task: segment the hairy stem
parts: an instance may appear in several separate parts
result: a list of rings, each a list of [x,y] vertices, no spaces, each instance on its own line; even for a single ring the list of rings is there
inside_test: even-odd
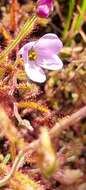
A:
[[[58,136],[62,130],[63,130],[68,127],[68,126],[73,125],[77,122],[78,122],[85,117],[86,117],[86,106],[85,106],[78,111],[69,116],[64,117],[64,118],[57,123],[55,125],[50,131],[50,133],[51,137],[56,136]]]
[[[20,151],[18,156],[17,156],[15,160],[12,168],[10,172],[7,176],[0,180],[0,187],[4,186],[14,174],[16,170],[18,164],[20,160],[23,155],[23,151]]]
[[[19,44],[20,41],[29,33],[30,33],[33,28],[35,23],[37,19],[36,15],[35,17],[34,15],[31,19],[30,21],[30,17],[26,22],[17,36],[14,40],[10,42],[10,43],[0,55],[0,60],[4,59],[10,52],[11,51],[14,49],[17,44]]]

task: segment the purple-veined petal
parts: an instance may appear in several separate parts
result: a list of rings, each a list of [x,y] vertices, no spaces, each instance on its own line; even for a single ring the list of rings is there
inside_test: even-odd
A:
[[[33,62],[32,61],[29,63],[25,64],[25,71],[28,76],[32,81],[41,83],[45,82],[46,78],[44,71],[41,69],[43,68],[41,68]]]
[[[57,36],[56,34],[55,34],[50,33],[46,34],[38,40],[31,42],[28,43],[23,46],[20,50],[18,54],[18,55],[22,55],[25,65],[25,71],[31,80],[37,82],[41,83],[45,82],[46,78],[44,71],[43,72],[42,68],[52,70],[58,70],[62,68],[63,66],[63,64],[61,60],[56,54],[62,49],[63,45],[61,41]],[[37,56],[34,61],[34,57],[32,57],[33,59],[33,61],[31,61],[29,55],[33,56],[32,55],[34,54],[29,54],[27,53],[31,53],[34,52],[38,55]],[[32,48],[32,52],[30,51]]]
[[[18,55],[22,55],[22,57],[25,63],[28,63],[28,52],[33,46],[34,48],[34,44],[37,42],[35,41],[31,42],[30,42],[26,44],[19,50]]]
[[[39,59],[37,64],[40,64],[38,65],[45,69],[52,70],[58,70],[62,69],[63,65],[63,63],[59,57],[55,54],[49,58],[46,58],[40,57],[40,59]]]
[[[19,51],[18,54],[21,55],[22,55],[24,50],[28,51],[29,50],[33,47],[36,42],[37,41],[31,41],[33,42],[29,42],[24,45]]]
[[[47,50],[45,51],[49,50],[52,54],[55,53],[53,54],[57,53],[62,49],[63,45],[61,41],[57,36],[57,35],[50,33],[45,35],[41,38],[40,38],[34,46],[35,46],[35,50],[36,48],[37,50],[39,53],[39,54],[44,51]]]
[[[44,35],[39,39],[59,39],[60,40],[56,34],[52,33],[48,33]],[[61,41],[61,43],[62,43],[62,42]]]

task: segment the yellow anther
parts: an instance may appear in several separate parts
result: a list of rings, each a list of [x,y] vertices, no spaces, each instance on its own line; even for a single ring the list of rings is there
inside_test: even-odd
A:
[[[37,59],[37,55],[35,51],[32,49],[31,49],[28,54],[29,60],[32,61],[36,60]]]

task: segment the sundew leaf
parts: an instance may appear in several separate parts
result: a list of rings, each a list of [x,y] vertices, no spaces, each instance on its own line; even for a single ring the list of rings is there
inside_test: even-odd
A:
[[[42,128],[41,130],[40,139],[40,143],[38,152],[39,152],[38,164],[41,170],[45,177],[49,178],[55,171],[57,163],[56,165],[56,154],[53,146],[50,139],[47,128]]]
[[[5,69],[1,67],[0,68],[0,79],[2,79],[3,78],[5,73]]]
[[[9,161],[11,157],[10,153],[8,153],[5,157],[3,161],[3,165],[4,163],[6,165]]]
[[[36,109],[42,112],[46,112],[45,113],[49,112],[49,110],[43,106],[36,103],[37,102],[28,101],[26,102],[21,102],[17,103],[17,106],[20,108],[31,108]]]
[[[43,190],[43,188],[39,185],[41,184],[39,184],[33,180],[28,177],[28,176],[23,174],[19,172],[16,172],[15,179],[19,181],[19,182],[24,188],[24,190]]]

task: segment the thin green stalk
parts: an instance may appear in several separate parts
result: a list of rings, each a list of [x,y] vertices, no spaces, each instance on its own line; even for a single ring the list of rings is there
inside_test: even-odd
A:
[[[65,25],[65,27],[63,33],[63,38],[64,40],[67,36],[67,35],[70,25],[73,14],[73,12],[75,4],[75,0],[70,0],[69,3],[69,9],[67,19]]]
[[[76,21],[74,29],[74,34],[79,31],[80,28],[83,21],[83,17],[85,13],[86,9],[86,0],[82,0],[82,3],[80,7],[80,15],[78,15]]]
[[[0,188],[6,184],[13,175],[15,173],[16,169],[17,166],[23,154],[23,151],[20,151],[18,156],[17,156],[15,160],[12,168],[9,174],[2,179],[0,181]]]
[[[32,20],[28,19],[24,25],[19,33],[16,38],[12,41],[10,43],[0,55],[0,60],[4,59],[10,52],[11,51],[12,51],[19,42],[29,33],[30,33],[33,28],[34,25],[37,19],[37,18],[38,17],[34,16],[30,19]]]

